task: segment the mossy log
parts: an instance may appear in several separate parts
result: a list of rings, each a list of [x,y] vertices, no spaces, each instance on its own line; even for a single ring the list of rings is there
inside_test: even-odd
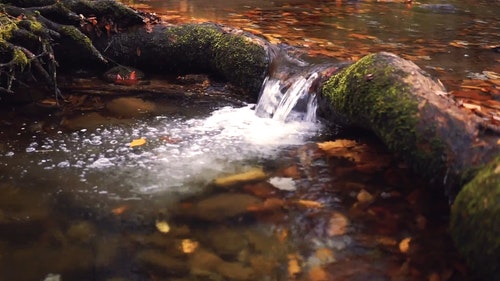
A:
[[[164,74],[205,73],[221,77],[236,86],[257,97],[263,81],[268,71],[269,59],[268,51],[269,45],[265,40],[242,31],[213,24],[208,23],[204,24],[166,25],[157,25],[150,27],[140,27],[131,32],[124,32],[108,37],[93,38],[94,45],[109,59],[150,72],[160,72]]]
[[[500,157],[497,157],[477,174],[472,181],[465,185],[458,195],[452,207],[450,228],[455,244],[471,267],[485,280],[500,281],[500,202]]]
[[[485,130],[481,119],[459,107],[447,94],[445,89],[439,81],[435,80],[413,63],[393,54],[381,52],[377,54],[368,55],[330,78],[324,85],[322,92],[320,113],[331,120],[339,121],[349,126],[361,127],[372,131],[385,143],[390,150],[403,159],[419,174],[427,178],[437,185],[444,186],[451,197],[468,181],[478,168],[490,161],[499,150],[496,142],[499,138]]]
[[[483,280],[499,280],[498,262],[500,251],[499,208],[500,186],[500,177],[499,136],[493,132],[489,131],[481,119],[461,108],[447,94],[440,82],[433,79],[416,65],[393,54],[383,52],[369,55],[332,76],[324,85],[320,97],[320,114],[331,121],[369,130],[378,136],[392,152],[408,163],[416,173],[434,182],[434,186],[444,189],[452,201],[457,193],[459,194],[452,208],[452,235],[458,248],[476,273]]]
[[[213,24],[193,24],[174,26],[163,23],[159,24],[159,19],[152,15],[138,12],[112,0],[7,0],[0,7],[4,12],[0,13],[0,92],[14,93],[16,86],[30,84],[30,78],[42,77],[45,84],[58,93],[56,71],[71,68],[100,68],[100,72],[107,68],[122,64],[138,67],[148,72],[156,72],[176,74],[200,72],[218,76],[250,93],[257,95],[262,82],[268,71],[268,42],[249,33]]]

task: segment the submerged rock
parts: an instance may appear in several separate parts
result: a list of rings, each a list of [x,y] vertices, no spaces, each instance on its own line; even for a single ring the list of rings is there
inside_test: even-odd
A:
[[[189,272],[189,267],[188,263],[184,260],[180,258],[175,258],[171,256],[160,251],[154,250],[145,250],[138,253],[136,259],[141,266],[146,270],[155,272],[159,272],[163,274],[167,274],[180,275],[185,274]]]
[[[188,209],[185,209],[181,215],[195,218],[210,221],[219,221],[245,214],[249,212],[249,207],[250,207],[262,204],[262,200],[254,196],[240,193],[222,193],[200,200]]]

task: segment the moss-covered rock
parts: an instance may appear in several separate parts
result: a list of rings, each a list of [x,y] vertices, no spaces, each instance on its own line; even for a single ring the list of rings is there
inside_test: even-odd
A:
[[[461,190],[452,206],[450,228],[453,239],[457,247],[475,273],[483,280],[500,280],[500,196],[500,157],[498,157],[486,166]]]

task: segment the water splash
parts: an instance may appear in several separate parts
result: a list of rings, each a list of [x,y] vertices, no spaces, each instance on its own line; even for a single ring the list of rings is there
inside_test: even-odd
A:
[[[285,50],[274,50],[271,61],[270,74],[265,80],[262,87],[259,100],[255,110],[257,116],[265,118],[270,118],[284,122],[293,121],[297,121],[316,122],[317,100],[317,96],[322,80],[338,68],[330,64],[310,64],[300,59],[289,56]]]

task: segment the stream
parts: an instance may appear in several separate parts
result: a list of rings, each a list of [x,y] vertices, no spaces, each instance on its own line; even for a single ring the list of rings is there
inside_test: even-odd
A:
[[[173,100],[166,97],[85,97],[100,106],[68,118],[55,111],[1,109],[0,117],[0,280],[32,280],[55,281],[103,280],[110,281],[175,280],[352,281],[367,280],[380,281],[471,281],[468,270],[454,248],[447,231],[449,205],[445,198],[396,159],[371,135],[365,132],[344,131],[316,116],[315,83],[321,72],[333,66],[306,62],[281,53],[279,67],[266,78],[259,101],[237,100],[212,95],[211,88],[221,88],[217,82],[206,80],[196,88],[202,98],[187,96]],[[411,58],[452,87],[458,87],[457,80],[495,70],[498,54],[488,48],[498,39],[498,16],[487,9],[488,1],[473,5],[450,1],[450,6],[422,8],[393,3],[381,5],[370,1],[347,1],[290,3],[286,1],[221,1],[210,2],[182,0],[123,2],[158,12],[174,22],[211,20],[250,30],[326,55],[336,54],[339,60],[354,59],[382,47]],[[456,40],[465,18],[470,24],[467,32]],[[395,22],[406,22],[404,32],[394,28]],[[436,32],[428,23],[433,20],[444,32]],[[480,41],[474,32],[478,25],[484,33]],[[450,42],[460,43],[460,48],[449,46]],[[279,34],[276,22],[284,23]],[[456,63],[456,57],[471,63]],[[231,90],[222,87],[222,91],[231,96]]]

